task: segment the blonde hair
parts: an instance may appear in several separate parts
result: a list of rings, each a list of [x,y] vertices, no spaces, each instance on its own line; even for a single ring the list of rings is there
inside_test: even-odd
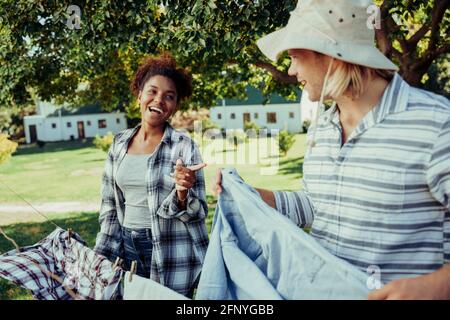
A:
[[[324,96],[331,98],[335,98],[345,94],[351,95],[354,98],[361,96],[365,90],[364,85],[366,79],[372,79],[377,76],[389,81],[394,77],[394,71],[381,69],[375,69],[338,60],[334,59],[334,70],[330,75],[326,84],[325,92]]]

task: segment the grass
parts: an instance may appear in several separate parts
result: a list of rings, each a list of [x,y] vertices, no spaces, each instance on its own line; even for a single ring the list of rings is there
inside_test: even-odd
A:
[[[98,202],[99,198],[101,176],[106,155],[104,152],[93,147],[91,139],[84,142],[80,141],[49,143],[42,148],[34,147],[20,147],[10,161],[0,166],[0,179],[7,185],[33,203],[42,202],[75,201]],[[0,203],[17,203],[21,201],[0,183]]]
[[[93,147],[91,140],[59,143],[47,143],[44,148],[33,147],[21,147],[11,160],[0,167],[0,179],[26,199],[32,203],[56,202],[63,201],[100,202],[99,194],[103,167],[106,156],[104,152]],[[203,158],[209,165],[204,169],[209,213],[206,221],[209,233],[215,207],[215,200],[210,191],[212,181],[216,173],[217,168],[226,167],[235,167],[243,179],[252,186],[276,190],[295,190],[299,188],[299,180],[302,175],[303,156],[305,152],[305,135],[297,135],[295,143],[286,156],[279,159],[272,157],[259,157],[257,163],[248,164],[213,164],[207,156]],[[56,224],[63,228],[73,228],[92,248],[95,243],[95,238],[99,228],[97,212],[82,212],[67,214],[53,214],[49,215]],[[14,239],[21,246],[31,245],[37,242],[54,230],[54,226],[47,222],[13,224],[2,227],[7,234]],[[32,299],[31,295],[27,291],[4,280],[0,279],[0,300],[11,299]],[[20,199],[16,198],[11,192],[0,184],[0,203],[20,203]],[[0,236],[0,254],[13,249],[12,244]],[[226,156],[220,154],[223,148],[222,141],[215,141],[210,144],[217,149],[214,156]],[[247,159],[253,154],[262,151],[254,146],[246,150],[245,154]],[[261,169],[273,168],[278,169],[271,175],[261,175]],[[224,147],[229,151],[232,158],[236,159],[233,145],[229,144]]]
[[[47,143],[43,148],[33,147],[20,147],[17,153],[6,163],[0,166],[0,180],[32,203],[72,201],[100,203],[100,197],[101,177],[106,157],[106,153],[94,147],[91,140],[81,141]],[[216,169],[222,167],[235,167],[243,179],[253,186],[272,189],[294,190],[298,189],[305,148],[305,135],[296,135],[296,142],[286,156],[279,159],[278,172],[269,176],[261,174],[261,168],[276,168],[278,158],[258,157],[258,163],[246,164],[211,164],[209,157],[203,157],[208,166],[204,169],[207,195],[212,196],[210,189],[212,180],[216,173]],[[24,203],[0,183],[0,203]],[[246,149],[247,159],[249,153],[259,153],[256,147]],[[236,158],[231,144],[225,146],[230,152],[231,158]],[[221,150],[223,146],[219,140],[214,142],[221,145],[216,148]],[[228,157],[227,153],[222,153],[221,159]],[[210,149],[204,148],[205,153]]]

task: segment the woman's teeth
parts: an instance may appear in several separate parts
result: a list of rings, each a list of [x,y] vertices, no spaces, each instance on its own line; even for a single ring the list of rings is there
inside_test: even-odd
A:
[[[155,112],[159,114],[162,114],[163,112],[162,110],[156,107],[148,107],[148,110],[151,112]]]

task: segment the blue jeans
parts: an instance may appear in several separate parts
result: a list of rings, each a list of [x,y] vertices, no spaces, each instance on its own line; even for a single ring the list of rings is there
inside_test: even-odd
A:
[[[151,229],[130,229],[122,226],[122,235],[124,242],[124,265],[126,270],[130,270],[132,260],[133,261],[137,261],[137,267],[136,274],[143,277],[148,278],[150,277],[150,272],[152,256],[152,240]]]

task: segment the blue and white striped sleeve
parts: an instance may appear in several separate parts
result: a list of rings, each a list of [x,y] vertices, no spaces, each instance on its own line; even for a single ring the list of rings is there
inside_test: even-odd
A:
[[[305,190],[302,190],[293,192],[285,191],[274,191],[275,200],[276,204],[276,208],[279,212],[287,217],[297,225],[301,228],[305,228],[311,227],[314,219],[314,210],[312,202],[310,198]]]
[[[450,118],[449,116],[441,129],[435,142],[433,150],[432,150],[429,164],[427,172],[427,179],[430,191],[435,199],[441,203],[445,207],[444,234],[444,259],[445,263],[450,263]]]

